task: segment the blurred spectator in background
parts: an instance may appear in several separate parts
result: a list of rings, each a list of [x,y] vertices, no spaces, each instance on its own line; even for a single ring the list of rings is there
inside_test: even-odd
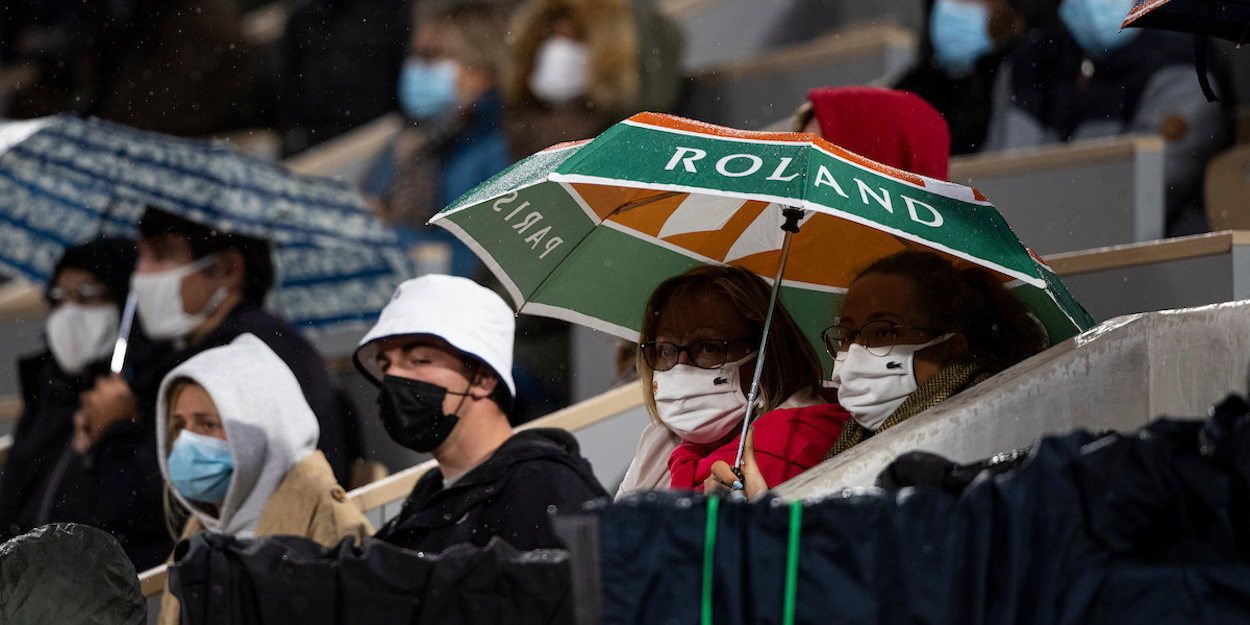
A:
[[[950,134],[950,154],[955,155],[975,152],[984,143],[990,116],[994,77],[1005,55],[1029,30],[1055,22],[1057,0],[930,0],[927,35],[920,62],[893,86],[897,89],[914,92],[934,106],[946,120]]]
[[[260,55],[245,39],[241,12],[236,0],[133,0],[129,2],[81,3],[61,8],[64,12],[52,21],[34,18],[18,35],[16,60],[31,60],[39,70],[34,82],[17,90],[11,98],[9,115],[20,118],[70,111],[93,115],[141,129],[183,136],[207,135],[240,128],[266,125]]]
[[[869,87],[816,88],[809,92],[807,102],[795,112],[793,131],[812,133],[852,152],[890,166],[941,180],[947,179],[951,138],[945,121],[937,110],[917,95],[903,91]]]
[[[157,565],[173,545],[162,524],[160,481],[141,467],[156,467],[150,432],[131,419],[115,422],[95,436],[94,444],[88,444],[86,432],[74,425],[80,394],[91,386],[96,376],[106,375],[137,255],[134,242],[106,237],[68,250],[58,263],[46,293],[51,309],[46,326],[47,351],[19,362],[20,384],[24,405],[0,483],[0,541],[51,522],[78,522],[112,533],[139,570]],[[142,354],[146,346],[136,332],[131,343],[135,355]]]
[[[293,155],[397,109],[396,88],[409,34],[409,3],[404,0],[304,0],[287,3],[290,12],[279,48],[282,84],[279,88],[279,119],[286,132],[284,153]]]
[[[289,323],[261,309],[274,277],[270,248],[267,241],[216,230],[149,207],[139,224],[138,262],[132,284],[136,297],[138,318],[148,336],[173,343],[167,350],[145,360],[134,359],[135,375],[129,383],[120,377],[99,377],[94,388],[83,395],[81,412],[92,433],[116,422],[133,421],[144,423],[150,440],[155,437],[153,416],[160,382],[171,369],[202,351],[228,343],[244,332],[256,335],[278,354],[294,373],[320,423],[320,444],[340,484],[349,482],[349,464],[361,455],[358,427],[349,401],[333,384],[317,351]],[[158,472],[153,456],[149,474]]]
[[[1166,142],[1165,163],[1168,236],[1206,232],[1207,225],[1202,202],[1202,178],[1208,158],[1228,141],[1229,134],[1222,106],[1207,102],[1193,73],[1193,35],[1129,28],[1121,31],[1119,27],[1135,0],[1064,0],[1058,8],[1062,24],[1035,33],[1006,59],[995,88],[993,120],[985,149],[995,150],[1130,133],[1161,135]],[[1212,88],[1223,94],[1221,81],[1211,78]]]
[[[446,230],[424,224],[434,215],[463,194],[511,164],[506,140],[499,127],[501,101],[495,87],[508,50],[505,46],[507,6],[481,2],[439,3],[418,4],[409,54],[400,71],[399,102],[409,124],[372,167],[364,184],[366,193],[377,198],[374,210],[412,246],[419,271],[471,277],[483,268],[474,254]]]
[[[503,80],[503,93],[508,106],[506,128],[514,156],[519,159],[557,143],[594,137],[612,124],[638,111],[667,111],[677,102],[680,76],[681,33],[677,26],[644,3],[621,0],[528,0],[518,7],[511,22],[512,52],[509,68]]]
[[[156,449],[168,490],[166,511],[170,532],[180,532],[180,540],[204,530],[245,538],[290,534],[307,538],[329,547],[348,537],[358,540],[373,533],[373,528],[337,482],[323,454],[316,450],[319,433],[318,423],[290,369],[263,341],[246,333],[229,344],[199,353],[167,374],[161,384],[156,415]],[[180,604],[166,586],[161,602],[160,625],[179,624]]]

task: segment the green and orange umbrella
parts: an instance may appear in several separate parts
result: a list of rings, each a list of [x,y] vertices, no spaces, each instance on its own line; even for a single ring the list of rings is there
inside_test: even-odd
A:
[[[829,325],[852,278],[871,261],[907,248],[935,252],[961,265],[978,265],[998,276],[1044,325],[1053,344],[1093,325],[1092,319],[1074,300],[1054,273],[1016,238],[996,209],[975,189],[898,170],[853,154],[811,134],[738,131],[662,114],[641,113],[615,125],[595,139],[555,146],[521,161],[459,199],[430,220],[453,233],[476,252],[507,289],[518,312],[564,319],[636,342],[647,298],[660,282],[701,264],[738,264],[775,283],[786,239],[783,210],[792,207],[802,211],[784,266],[779,297],[821,354],[819,333]]]
[[[1094,324],[1052,271],[1016,238],[996,209],[975,189],[902,171],[853,154],[811,134],[740,131],[662,114],[642,113],[618,123],[593,140],[558,145],[523,160],[466,194],[432,219],[475,251],[507,289],[518,312],[564,319],[637,342],[646,301],[660,282],[701,264],[742,266],[772,283],[774,303],[778,297],[821,354],[820,331],[828,326],[857,271],[877,259],[905,249],[934,251],[960,265],[975,265],[991,271],[1026,305],[1045,328],[1053,345]],[[771,303],[758,358],[764,361],[773,307]],[[757,367],[747,404],[753,406],[762,367]]]

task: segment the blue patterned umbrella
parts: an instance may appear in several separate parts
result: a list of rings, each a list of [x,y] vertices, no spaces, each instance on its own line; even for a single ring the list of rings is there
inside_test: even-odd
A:
[[[368,326],[387,302],[399,282],[412,276],[412,264],[393,232],[367,210],[363,197],[342,182],[295,174],[283,166],[241,154],[222,143],[183,139],[140,131],[99,120],[63,115],[33,120],[0,123],[0,270],[39,282],[48,280],[55,263],[67,248],[104,233],[132,236],[146,204],[216,229],[268,239],[276,244],[274,258],[277,273],[273,307],[299,328],[313,332],[344,331]]]

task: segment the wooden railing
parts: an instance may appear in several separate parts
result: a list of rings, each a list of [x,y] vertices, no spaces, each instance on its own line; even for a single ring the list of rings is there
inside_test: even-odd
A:
[[[910,31],[896,26],[879,24],[852,28],[845,31],[828,34],[807,42],[767,52],[752,58],[710,67],[696,73],[691,77],[701,82],[716,83],[732,82],[754,77],[771,75],[780,72],[791,72],[797,67],[829,62],[841,58],[856,57],[890,47],[907,47],[916,45],[915,37]],[[794,108],[800,105],[799,101],[793,103]]]
[[[967,180],[982,177],[1034,172],[1040,170],[1060,168],[1066,169],[1105,162],[1130,159],[1139,151],[1164,152],[1164,141],[1161,137],[1145,135],[1121,135],[1111,137],[1048,145],[1009,149],[995,152],[952,157],[949,162],[949,180],[963,184]]]
[[[403,126],[403,119],[398,113],[391,113],[357,128],[306,151],[289,158],[284,162],[291,170],[301,174],[333,177],[341,172],[345,165],[368,159],[376,155]]]
[[[1223,231],[1154,241],[1119,245],[1080,251],[1053,254],[1043,258],[1059,276],[1072,276],[1160,263],[1220,255],[1230,253],[1234,245],[1250,245],[1250,231]]]

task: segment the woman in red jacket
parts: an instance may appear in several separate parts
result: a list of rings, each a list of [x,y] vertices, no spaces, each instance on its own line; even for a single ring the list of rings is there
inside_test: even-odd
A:
[[[652,295],[644,313],[637,364],[641,384],[653,392],[645,394],[645,402],[654,421],[640,443],[630,475],[650,477],[634,480],[633,489],[671,488],[701,490],[715,460],[735,458],[750,385],[756,366],[763,366],[759,394],[760,416],[753,427],[759,468],[771,488],[820,462],[850,415],[836,404],[827,404],[820,394],[821,367],[815,352],[784,308],[778,303],[765,364],[758,363],[758,349],[769,299],[769,286],[754,273],[735,267],[700,267],[663,282]],[[660,463],[667,459],[667,473]]]

